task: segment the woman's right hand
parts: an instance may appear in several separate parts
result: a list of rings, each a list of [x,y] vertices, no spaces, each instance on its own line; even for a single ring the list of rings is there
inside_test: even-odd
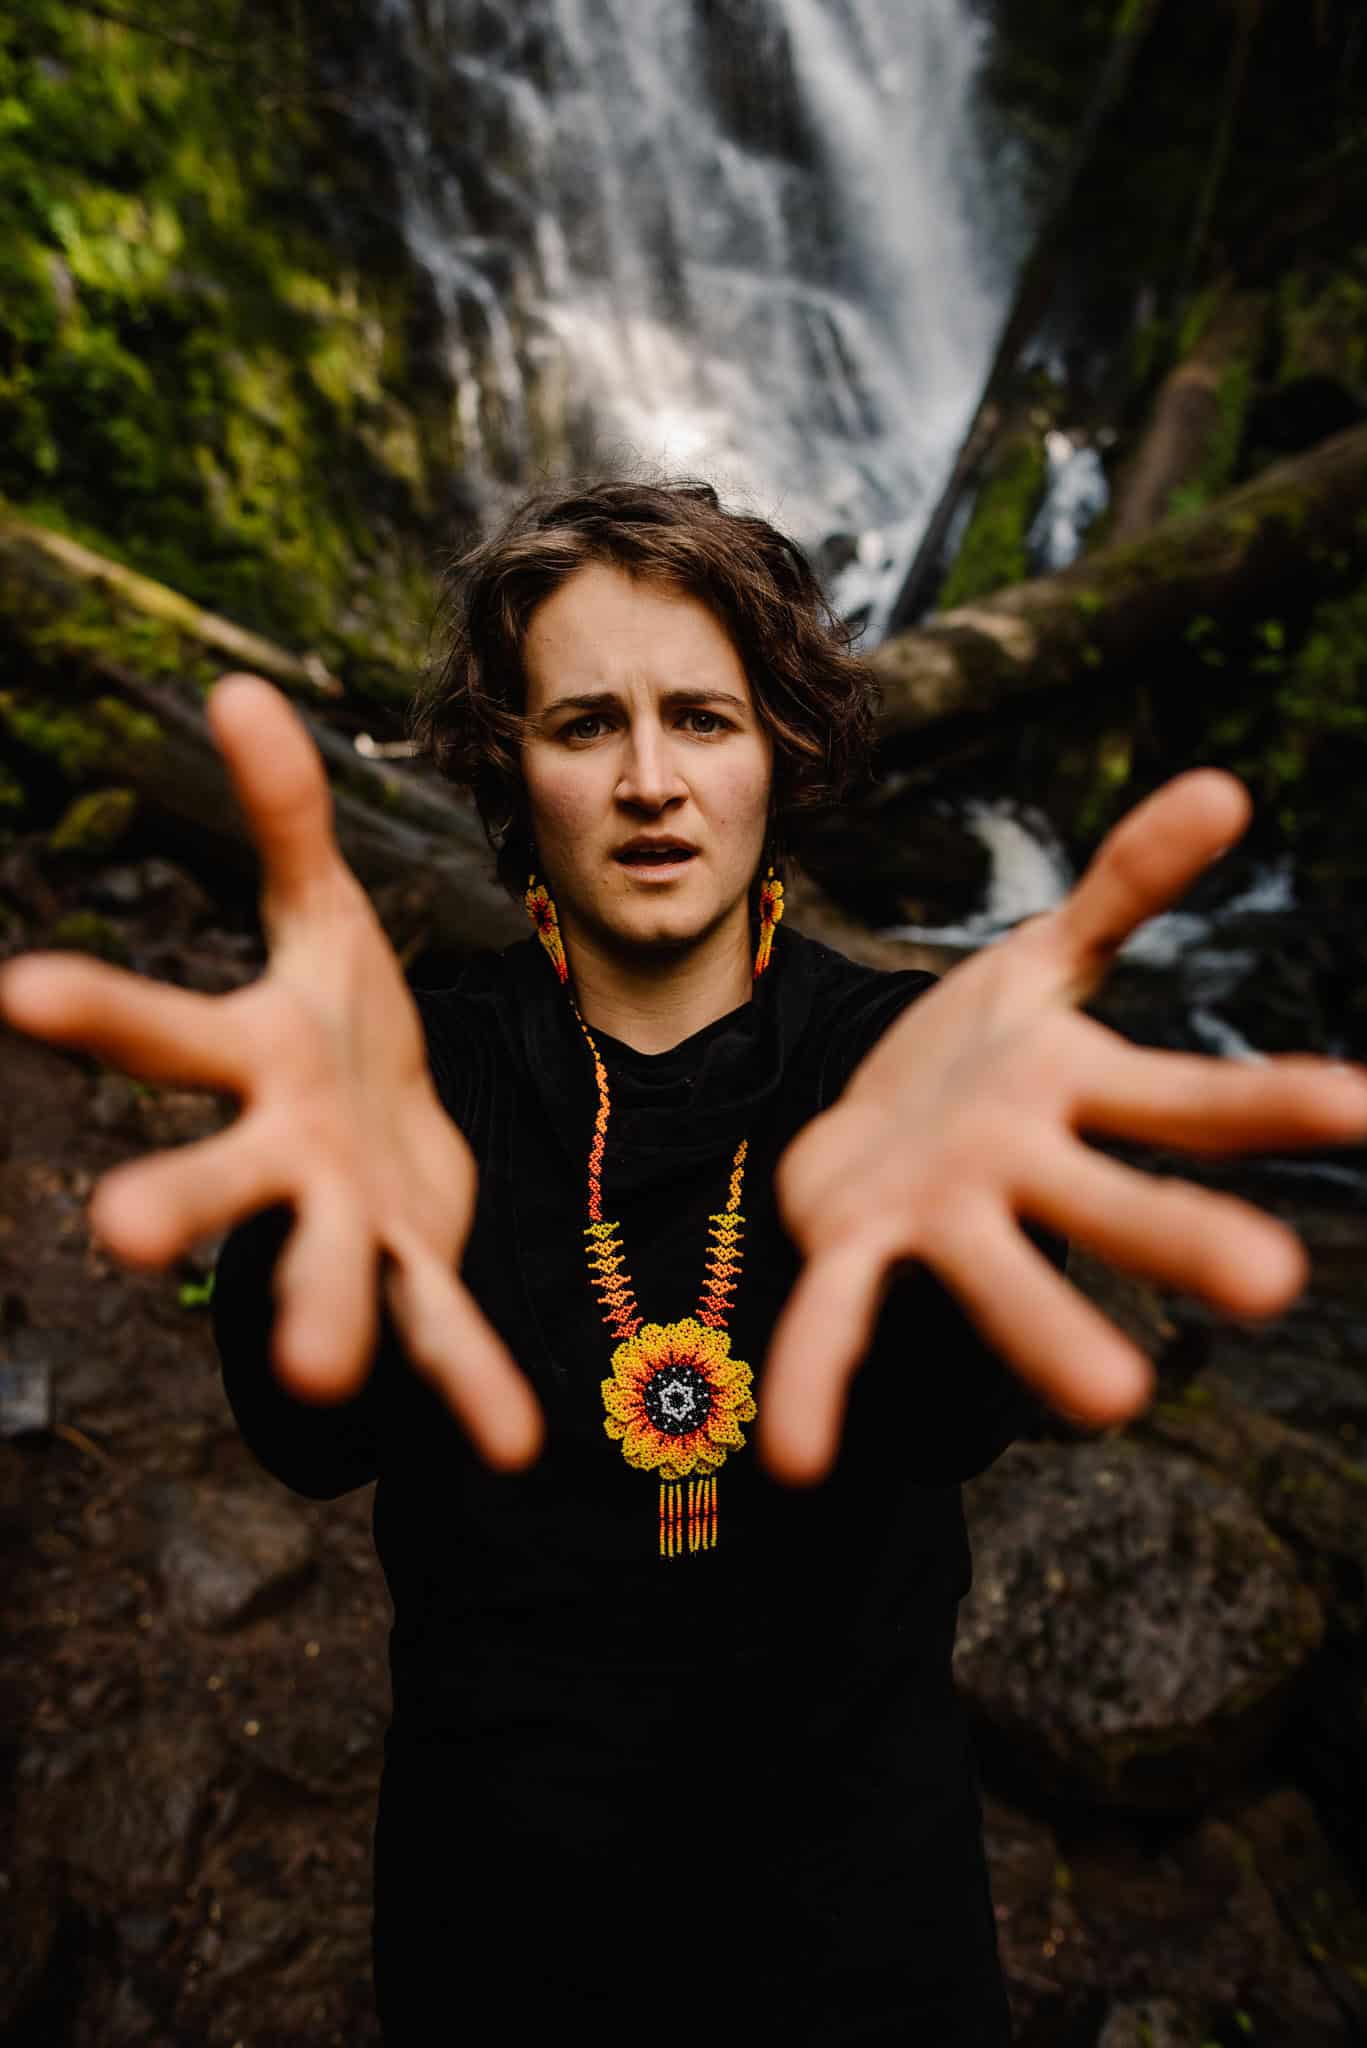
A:
[[[276,1266],[272,1356],[281,1381],[301,1399],[328,1403],[357,1391],[379,1340],[377,1274],[408,1358],[438,1387],[487,1461],[510,1469],[531,1462],[541,1445],[542,1419],[532,1390],[457,1275],[475,1206],[476,1166],[469,1146],[435,1094],[416,1006],[378,918],[335,842],[330,787],[317,748],[281,693],[258,676],[221,677],[207,698],[207,715],[262,861],[261,914],[270,956],[261,979],[228,995],[210,996],[159,983],[77,954],[31,953],[0,969],[0,1018],[28,1034],[88,1049],[137,1077],[237,1094],[243,1111],[223,1133],[106,1172],[91,1197],[91,1227],[117,1257],[135,1267],[164,1267],[200,1240],[278,1202],[293,1205],[295,1225]]]

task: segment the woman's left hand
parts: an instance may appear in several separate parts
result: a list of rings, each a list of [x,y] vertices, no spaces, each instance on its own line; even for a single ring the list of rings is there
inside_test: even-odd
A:
[[[1129,1419],[1151,1399],[1154,1373],[1142,1353],[1050,1264],[1020,1227],[1031,1219],[1123,1268],[1247,1318],[1277,1314],[1303,1289],[1308,1265],[1300,1239],[1280,1221],[1240,1199],[1124,1166],[1086,1144],[1084,1132],[1203,1154],[1367,1142],[1367,1072],[1306,1054],[1243,1062],[1139,1048],[1081,1012],[1122,944],[1147,919],[1167,909],[1245,830],[1252,806],[1243,785],[1217,769],[1185,773],[1146,799],[1111,831],[1066,901],[950,971],[881,1037],[834,1106],[810,1122],[782,1155],[775,1182],[781,1214],[806,1262],[772,1337],[757,1432],[761,1455],[775,1475],[799,1484],[822,1477],[836,1453],[850,1381],[867,1348],[892,1275],[911,1259],[931,1268],[1002,1357],[1048,1404],[1099,1427]]]

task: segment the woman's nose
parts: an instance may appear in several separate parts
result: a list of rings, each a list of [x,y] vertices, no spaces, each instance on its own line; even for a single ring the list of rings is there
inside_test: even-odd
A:
[[[656,723],[644,723],[630,729],[617,794],[621,801],[658,809],[685,792],[665,734]]]

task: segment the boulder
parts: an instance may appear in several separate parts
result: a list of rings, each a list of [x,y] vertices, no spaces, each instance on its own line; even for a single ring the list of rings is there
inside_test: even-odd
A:
[[[1302,1669],[1323,1636],[1320,1604],[1301,1582],[1294,1557],[1257,1514],[1241,1488],[1188,1458],[1117,1437],[1072,1445],[1020,1443],[964,1489],[976,1568],[972,1589],[961,1610],[954,1677],[987,1746],[1042,1799],[1051,1793],[1067,1803],[1177,1813],[1200,1807],[1249,1768],[1287,1716]]]
[[[144,1498],[157,1526],[155,1565],[174,1616],[194,1629],[231,1630],[287,1603],[313,1574],[317,1560],[309,1521],[287,1501],[263,1490],[220,1486],[212,1483],[175,1480],[150,1486]]]

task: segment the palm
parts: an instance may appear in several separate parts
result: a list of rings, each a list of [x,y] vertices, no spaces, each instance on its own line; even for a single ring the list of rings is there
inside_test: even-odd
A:
[[[334,843],[328,782],[310,738],[279,693],[258,678],[223,678],[207,700],[210,721],[263,863],[262,917],[269,943],[269,968],[257,983],[222,998],[194,994],[71,955],[29,956],[5,970],[0,1007],[11,1024],[54,1040],[85,1045],[138,1076],[235,1093],[243,1111],[229,1129],[200,1143],[117,1168],[103,1178],[92,1199],[92,1221],[101,1237],[129,1264],[163,1266],[202,1239],[275,1202],[291,1203],[296,1225],[276,1269],[273,1355],[282,1380],[306,1399],[332,1400],[355,1389],[375,1351],[378,1271],[410,1360],[437,1383],[488,1458],[519,1464],[535,1451],[540,1425],[531,1391],[455,1274],[473,1216],[477,1178],[470,1150],[434,1095],[419,1016],[378,918]]]
[[[1113,1423],[1140,1409],[1153,1388],[1149,1363],[1030,1243],[1019,1223],[1029,1217],[1122,1266],[1246,1316],[1280,1311],[1305,1282],[1305,1254],[1291,1230],[1249,1204],[1178,1181],[1157,1181],[1104,1156],[1084,1141],[1084,1132],[1206,1153],[1351,1141],[1367,1136],[1365,1077],[1306,1056],[1243,1064],[1139,1049],[1079,1012],[1128,934],[1169,905],[1245,827],[1249,799],[1233,778],[1202,770],[1177,779],[1121,821],[1066,902],[954,970],[909,1009],[864,1062],[839,1102],[800,1133],[780,1163],[776,1186],[785,1221],[808,1262],[774,1334],[762,1401],[761,1444],[773,1469],[794,1480],[817,1477],[833,1457],[845,1395],[895,1267],[914,1258],[933,1268],[1002,1356],[1049,1402],[1084,1420]]]

